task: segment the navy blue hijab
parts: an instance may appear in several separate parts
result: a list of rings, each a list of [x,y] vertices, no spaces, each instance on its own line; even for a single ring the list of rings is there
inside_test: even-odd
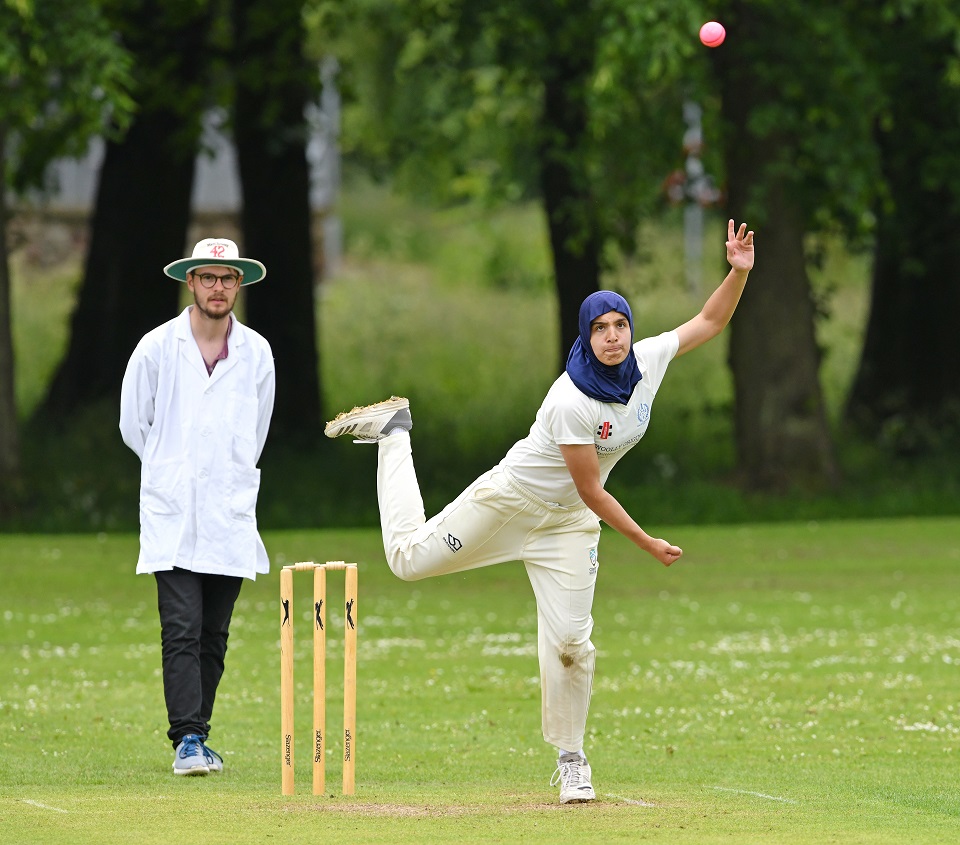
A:
[[[601,290],[588,296],[581,305],[579,313],[579,337],[573,344],[566,363],[566,371],[579,390],[588,396],[600,401],[626,405],[636,385],[642,377],[632,348],[624,361],[615,366],[605,365],[597,359],[590,342],[591,322],[601,315],[611,311],[622,313],[627,319],[630,326],[632,347],[634,326],[630,306],[622,296],[612,291]]]

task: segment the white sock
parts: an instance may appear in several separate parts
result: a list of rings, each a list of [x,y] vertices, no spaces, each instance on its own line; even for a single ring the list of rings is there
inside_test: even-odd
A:
[[[559,756],[561,757],[567,755],[574,754],[580,756],[586,763],[586,757],[582,750],[574,751],[570,751],[558,748]]]

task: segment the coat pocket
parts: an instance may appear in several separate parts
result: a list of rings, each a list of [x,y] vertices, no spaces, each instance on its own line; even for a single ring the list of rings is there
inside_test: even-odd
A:
[[[230,499],[230,514],[233,519],[249,522],[255,522],[256,518],[255,514],[260,482],[260,470],[256,468],[233,464],[231,475],[232,479]]]
[[[160,516],[177,515],[182,514],[184,497],[183,466],[181,459],[173,459],[159,462],[143,463],[141,475],[141,509],[146,513]]]

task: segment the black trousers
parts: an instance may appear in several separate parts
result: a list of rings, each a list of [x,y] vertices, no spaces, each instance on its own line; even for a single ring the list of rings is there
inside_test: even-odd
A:
[[[243,579],[239,577],[196,573],[181,569],[155,573],[158,591],[158,606],[161,628],[163,685],[169,724],[168,736],[175,748],[186,734],[196,734],[204,738],[208,736],[217,689],[223,673],[230,621]]]

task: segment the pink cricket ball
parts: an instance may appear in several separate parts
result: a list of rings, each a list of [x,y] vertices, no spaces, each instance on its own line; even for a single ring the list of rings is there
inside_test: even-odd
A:
[[[703,24],[699,32],[699,36],[702,43],[707,47],[714,48],[722,44],[725,38],[726,32],[722,24],[715,21],[710,21]]]

